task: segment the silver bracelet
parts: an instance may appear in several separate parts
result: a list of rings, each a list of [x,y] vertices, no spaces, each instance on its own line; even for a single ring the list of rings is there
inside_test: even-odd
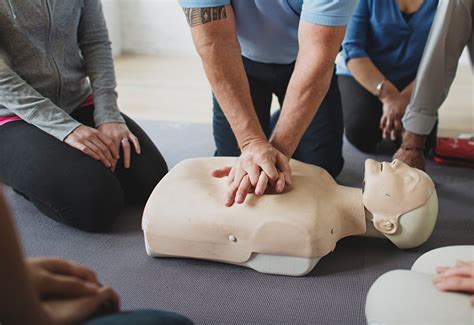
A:
[[[386,83],[387,79],[384,79],[376,85],[376,96],[379,97],[380,97],[382,91],[385,83]]]

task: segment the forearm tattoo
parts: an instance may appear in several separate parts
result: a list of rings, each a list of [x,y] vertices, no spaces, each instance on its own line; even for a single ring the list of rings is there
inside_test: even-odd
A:
[[[189,26],[192,27],[227,18],[227,14],[226,11],[225,6],[216,6],[218,7],[198,8],[184,8],[183,10],[186,16]]]

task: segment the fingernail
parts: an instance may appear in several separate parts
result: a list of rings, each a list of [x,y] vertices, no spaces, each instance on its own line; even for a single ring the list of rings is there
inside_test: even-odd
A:
[[[86,282],[85,285],[88,289],[93,290],[94,290],[94,291],[99,289],[100,287],[96,284],[90,282]]]

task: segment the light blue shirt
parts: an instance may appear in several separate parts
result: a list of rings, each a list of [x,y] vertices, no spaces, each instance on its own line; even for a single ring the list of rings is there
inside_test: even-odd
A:
[[[314,24],[329,26],[342,26],[348,24],[359,0],[179,0],[180,5],[184,8],[204,8],[231,4],[235,13],[237,34],[242,50],[242,55],[254,61],[266,63],[286,64],[295,62],[298,50],[298,28],[300,20]]]

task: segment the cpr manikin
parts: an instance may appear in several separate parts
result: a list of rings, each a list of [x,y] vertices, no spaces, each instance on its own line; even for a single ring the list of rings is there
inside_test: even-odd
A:
[[[260,197],[251,194],[242,205],[224,206],[224,198],[227,188],[226,180],[212,177],[210,171],[232,165],[236,158],[200,158],[183,161],[171,170],[155,188],[145,208],[142,226],[148,255],[158,257],[185,257],[212,260],[246,266],[264,273],[299,276],[309,273],[320,259],[335,249],[337,241],[344,237],[354,235],[385,236],[400,248],[411,248],[423,244],[432,233],[437,218],[438,202],[434,185],[428,175],[397,160],[392,163],[381,163],[367,159],[365,166],[365,190],[338,185],[324,169],[293,160],[290,163],[293,175],[293,186],[281,194],[268,193]]]

